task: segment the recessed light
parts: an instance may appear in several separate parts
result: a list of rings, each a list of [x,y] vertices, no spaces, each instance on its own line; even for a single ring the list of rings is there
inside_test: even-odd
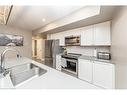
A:
[[[41,20],[44,22],[47,20],[44,18]]]

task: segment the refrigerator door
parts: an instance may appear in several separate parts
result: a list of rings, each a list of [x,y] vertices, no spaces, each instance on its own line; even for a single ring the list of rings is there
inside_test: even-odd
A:
[[[53,68],[56,68],[56,55],[60,53],[61,53],[61,47],[59,45],[59,40],[53,40],[52,47],[52,51],[53,63]]]
[[[52,67],[53,67],[53,63],[52,50],[52,46],[53,40],[45,40],[45,65]]]
[[[53,40],[45,40],[45,58],[51,58],[52,56],[52,46]]]
[[[45,58],[45,63],[44,64],[50,67],[53,67],[53,58]]]

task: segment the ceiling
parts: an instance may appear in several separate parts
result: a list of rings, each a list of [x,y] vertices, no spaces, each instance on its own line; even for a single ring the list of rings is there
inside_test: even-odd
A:
[[[52,29],[48,31],[43,31],[43,35],[46,34],[51,33],[55,33],[64,31],[73,29],[82,27],[95,24],[103,22],[110,20],[112,20],[113,16],[114,18],[114,13],[116,12],[116,8],[118,8],[118,6],[101,6],[100,13],[99,15],[94,16],[84,19],[83,19],[79,21],[74,22],[69,24],[67,24],[63,26]],[[36,30],[34,33],[36,34]]]
[[[43,26],[47,25],[48,24],[65,16],[83,7],[84,6],[13,6],[9,19],[7,25],[10,26],[16,27],[19,28],[26,30],[27,30],[31,31]]]

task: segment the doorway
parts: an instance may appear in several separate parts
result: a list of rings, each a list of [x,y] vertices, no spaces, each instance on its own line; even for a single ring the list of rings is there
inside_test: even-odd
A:
[[[37,55],[37,40],[34,40],[33,38],[32,43],[32,48],[33,46],[32,51],[32,57],[35,57],[36,59]]]
[[[32,39],[32,59],[38,62],[43,63],[44,63],[44,49],[45,45],[44,47],[45,43],[44,45],[44,39]]]

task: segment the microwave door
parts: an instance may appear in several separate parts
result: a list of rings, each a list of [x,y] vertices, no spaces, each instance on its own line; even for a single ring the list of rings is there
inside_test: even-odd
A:
[[[69,37],[71,38],[67,37],[65,39],[65,44],[68,45],[80,45],[80,36],[76,36],[74,37]]]

